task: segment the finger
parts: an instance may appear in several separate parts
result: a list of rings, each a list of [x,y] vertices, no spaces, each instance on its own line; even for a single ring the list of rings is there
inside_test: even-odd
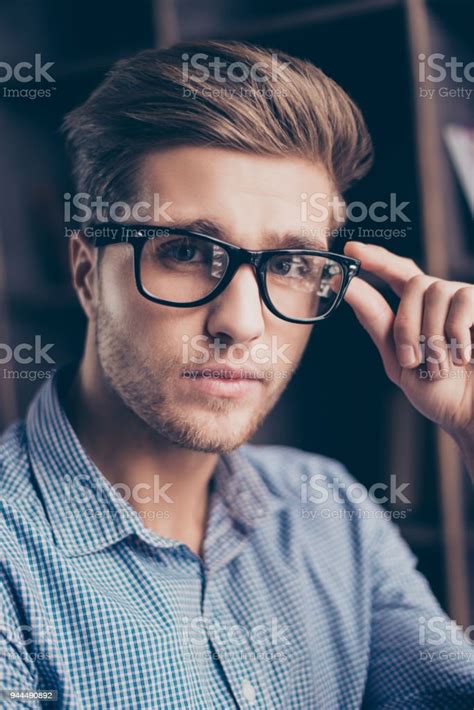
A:
[[[387,374],[394,383],[399,384],[400,376],[400,368],[397,361],[393,336],[394,315],[390,307],[381,294],[369,284],[356,276],[352,281],[347,290],[344,299],[353,309],[359,321],[371,337],[379,351]]]
[[[427,288],[433,279],[423,274],[416,276],[409,280],[405,287],[397,312],[394,325],[394,336],[398,361],[402,367],[412,369],[420,364],[422,357],[420,346],[420,334],[422,330],[424,295]]]
[[[362,269],[375,274],[387,282],[397,295],[401,296],[407,282],[415,276],[423,274],[423,272],[416,264],[413,260],[395,255],[384,248],[379,246],[360,242],[349,242],[345,247],[344,252],[346,255],[360,259],[362,263]]]
[[[424,293],[423,314],[423,319],[421,331],[422,337],[425,347],[425,369],[435,376],[440,374],[440,371],[449,367],[449,357],[445,332],[445,325],[450,306],[452,294],[456,287],[450,282],[435,279],[428,287]]]
[[[473,351],[473,336],[472,329],[474,325],[474,287],[464,287],[456,291],[452,297],[445,325],[446,336],[454,340],[454,345],[456,349],[455,356],[456,358],[460,356],[462,361],[466,364],[472,363]]]

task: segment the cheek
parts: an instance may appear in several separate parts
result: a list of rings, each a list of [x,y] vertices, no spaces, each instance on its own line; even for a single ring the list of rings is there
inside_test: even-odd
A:
[[[175,360],[180,358],[184,343],[197,334],[202,334],[205,322],[205,314],[203,309],[183,309],[166,306],[152,302],[142,296],[136,288],[133,266],[133,253],[128,249],[121,250],[119,246],[116,252],[104,259],[101,269],[101,303],[103,311],[117,326],[123,334],[132,339],[135,347],[149,352],[158,350],[169,353]]]
[[[101,262],[100,273],[100,292],[101,302],[105,309],[114,319],[121,320],[132,310],[138,310],[142,299],[136,288],[133,267],[133,254],[132,247],[128,245],[113,245],[106,250]]]
[[[131,247],[112,246],[101,264],[100,304],[102,313],[107,320],[115,325],[115,329],[133,342],[134,347],[140,347],[146,342],[154,323],[160,320],[159,314],[160,306],[149,301],[140,295],[136,287],[133,266],[133,253]]]
[[[270,340],[272,357],[272,365],[274,369],[291,370],[297,367],[308,342],[313,326],[309,326],[282,322],[282,326],[273,329]]]

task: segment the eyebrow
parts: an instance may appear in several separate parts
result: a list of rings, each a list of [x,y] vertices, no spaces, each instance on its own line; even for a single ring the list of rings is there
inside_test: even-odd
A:
[[[268,246],[269,249],[289,249],[293,248],[302,249],[315,249],[321,251],[328,251],[328,243],[317,237],[303,234],[291,233],[287,233],[282,235],[274,234],[268,236],[266,241],[271,242],[271,246]]]
[[[295,233],[286,233],[284,234],[272,233],[264,236],[264,240],[265,244],[263,249],[267,250],[280,249],[312,249],[322,251],[328,251],[328,241],[314,236]],[[213,220],[203,219],[198,219],[190,221],[175,219],[172,226],[175,228],[201,233],[221,240],[237,246],[229,237],[227,230],[221,225]]]

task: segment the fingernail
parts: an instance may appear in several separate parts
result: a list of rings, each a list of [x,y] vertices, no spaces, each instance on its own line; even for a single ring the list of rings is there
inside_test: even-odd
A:
[[[415,350],[413,346],[409,345],[402,345],[400,348],[399,357],[400,365],[403,367],[409,367],[414,366],[417,360]]]

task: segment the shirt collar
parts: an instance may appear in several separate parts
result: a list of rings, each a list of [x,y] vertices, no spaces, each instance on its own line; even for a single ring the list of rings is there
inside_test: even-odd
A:
[[[63,377],[71,376],[69,368],[61,368],[38,392],[29,409],[26,419],[26,429],[30,462],[57,545],[69,556],[79,556],[104,549],[132,534],[136,534],[158,547],[176,547],[180,543],[148,530],[130,504],[125,501],[87,455],[76,435],[61,404],[58,394],[58,387]],[[212,538],[219,535],[223,525],[229,528],[229,523],[243,537],[260,524],[267,516],[281,507],[282,503],[267,487],[254,467],[244,455],[245,446],[230,453],[221,455],[214,473],[208,527],[209,540],[205,543],[208,548]]]
[[[210,501],[207,530],[204,542],[203,555],[207,568],[214,572],[228,564],[235,558],[254,530],[265,524],[268,518],[284,506],[284,501],[271,492],[245,454],[246,447],[242,446],[230,453],[221,455],[213,477],[213,489]]]

